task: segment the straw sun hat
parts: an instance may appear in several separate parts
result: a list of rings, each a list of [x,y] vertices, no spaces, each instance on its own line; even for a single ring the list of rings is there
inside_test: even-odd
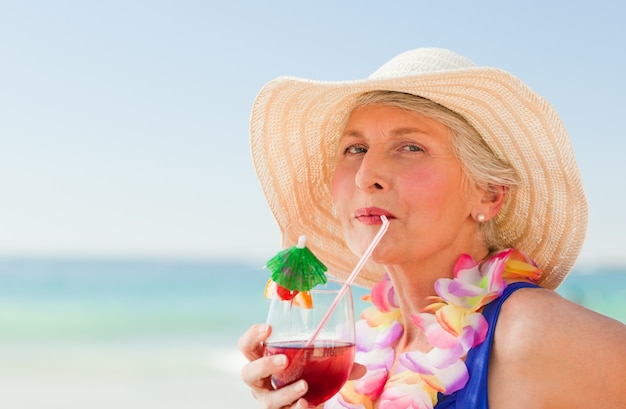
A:
[[[328,267],[331,275],[345,279],[359,260],[345,244],[340,223],[333,215],[333,206],[329,189],[338,138],[344,118],[357,96],[367,91],[388,90],[414,94],[434,101],[462,115],[481,135],[494,152],[515,168],[521,180],[519,188],[513,191],[495,220],[497,230],[506,244],[524,251],[532,257],[543,271],[541,286],[554,289],[560,284],[573,266],[582,246],[587,226],[587,205],[578,169],[566,130],[553,108],[541,97],[512,75],[500,69],[477,66],[467,59],[449,51],[435,48],[424,48],[409,51],[396,56],[363,81],[323,82],[291,77],[280,77],[266,84],[255,100],[251,116],[251,151],[258,177],[269,205],[281,230],[285,247],[295,245],[300,235],[307,235],[307,245]],[[383,273],[382,267],[371,263],[365,266],[357,279],[357,284],[369,287],[380,279]]]

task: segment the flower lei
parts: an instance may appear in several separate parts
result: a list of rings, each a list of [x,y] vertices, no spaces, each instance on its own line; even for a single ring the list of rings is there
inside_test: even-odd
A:
[[[367,367],[367,373],[360,379],[347,382],[339,393],[325,404],[325,409],[372,409],[377,401],[377,407],[383,409],[431,409],[436,405],[438,392],[448,395],[463,388],[469,380],[469,374],[464,361],[468,351],[485,340],[489,325],[481,313],[483,307],[500,296],[509,282],[523,280],[536,283],[541,274],[535,263],[517,249],[507,249],[497,253],[482,264],[477,263],[471,256],[465,254],[460,257],[454,268],[454,279],[441,278],[435,282],[437,296],[429,297],[432,302],[422,313],[411,315],[411,322],[422,331],[433,348],[428,352],[413,351],[404,353],[398,358],[397,372],[390,376],[390,371],[395,359],[394,345],[403,333],[402,319],[395,295],[394,289],[388,276],[372,288],[371,295],[364,297],[374,305],[366,309],[357,323],[356,361]]]

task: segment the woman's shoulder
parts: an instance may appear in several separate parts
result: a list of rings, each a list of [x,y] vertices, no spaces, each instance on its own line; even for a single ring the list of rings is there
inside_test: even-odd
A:
[[[559,351],[564,349],[561,345],[565,344],[582,347],[586,346],[591,347],[597,344],[599,338],[605,339],[609,343],[619,341],[624,342],[618,350],[626,353],[626,326],[620,322],[581,306],[568,300],[552,290],[541,288],[521,288],[513,293],[502,306],[498,320],[495,335],[496,345],[503,346],[507,349],[508,356],[512,358],[526,359],[544,352],[551,357],[559,356]],[[563,354],[568,351],[566,347]]]
[[[580,335],[598,330],[623,332],[626,327],[620,322],[581,306],[563,297],[552,290],[541,288],[521,288],[516,291],[503,303],[498,320],[498,328],[503,331],[497,331],[496,336],[515,344],[519,340],[527,339],[530,335],[534,338],[548,339],[565,335],[575,331]]]
[[[502,305],[497,321],[494,338],[492,358],[496,357],[508,366],[518,362],[528,362],[528,358],[537,357],[538,348],[542,348],[554,335],[562,323],[564,314],[574,314],[577,307],[553,291],[541,288],[520,288],[510,295]]]
[[[523,288],[514,292],[503,304],[496,327],[490,366],[490,400],[502,398],[512,392],[506,384],[494,379],[515,379],[515,392],[525,392],[534,396],[533,404],[537,407],[550,403],[553,407],[558,402],[580,408],[583,403],[590,403],[580,391],[593,391],[593,398],[609,396],[617,402],[626,405],[626,392],[623,387],[623,381],[626,377],[626,325],[573,303],[551,290],[540,288]]]

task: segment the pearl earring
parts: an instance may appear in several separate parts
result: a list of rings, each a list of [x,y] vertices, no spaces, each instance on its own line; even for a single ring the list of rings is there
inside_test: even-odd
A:
[[[480,223],[481,223],[485,222],[486,218],[484,214],[481,213],[476,216],[476,220]]]

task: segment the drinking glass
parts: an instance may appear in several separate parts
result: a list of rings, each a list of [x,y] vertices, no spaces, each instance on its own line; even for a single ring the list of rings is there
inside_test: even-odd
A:
[[[276,295],[272,298],[267,319],[272,328],[271,336],[266,340],[264,355],[285,354],[289,362],[287,368],[282,372],[272,377],[272,386],[277,389],[300,379],[304,379],[308,384],[308,390],[304,397],[313,408],[329,399],[338,392],[347,380],[353,364],[355,352],[355,339],[354,310],[351,290],[348,286],[332,313],[327,317],[327,312],[339,294],[343,284],[330,278],[325,285],[318,285],[311,290],[312,308],[299,307],[293,300],[282,300]],[[326,320],[320,330],[319,325]],[[312,343],[310,342],[315,332],[315,337]]]

